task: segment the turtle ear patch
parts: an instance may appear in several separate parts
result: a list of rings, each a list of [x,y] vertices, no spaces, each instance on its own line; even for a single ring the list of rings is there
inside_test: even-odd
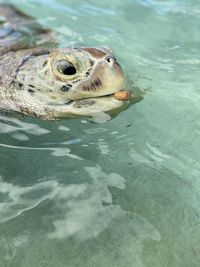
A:
[[[71,89],[72,85],[70,84],[66,84],[68,85],[64,85],[59,89],[63,92],[67,92]]]

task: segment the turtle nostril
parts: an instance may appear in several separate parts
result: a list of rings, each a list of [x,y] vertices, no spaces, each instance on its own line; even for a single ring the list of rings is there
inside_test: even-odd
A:
[[[108,56],[107,55],[106,60],[109,64],[113,64],[115,62],[115,58],[111,56]]]
[[[111,62],[111,58],[110,57],[106,57],[108,58],[106,59],[109,64]]]

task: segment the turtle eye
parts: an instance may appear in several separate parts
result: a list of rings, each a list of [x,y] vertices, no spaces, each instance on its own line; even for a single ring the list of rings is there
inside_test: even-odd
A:
[[[61,73],[61,74],[68,75],[72,75],[76,74],[76,69],[74,65],[72,63],[65,60],[59,60],[57,63],[57,71]]]

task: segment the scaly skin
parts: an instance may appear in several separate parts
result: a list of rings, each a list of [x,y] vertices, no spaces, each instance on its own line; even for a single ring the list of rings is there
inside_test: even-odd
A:
[[[83,115],[93,116],[100,112],[109,111],[123,106],[124,102],[117,100],[113,97],[114,93],[124,88],[125,84],[125,78],[122,70],[116,59],[108,48],[93,48],[87,47],[50,49],[41,47],[42,42],[46,48],[52,36],[50,32],[42,29],[28,17],[22,14],[11,7],[6,5],[0,6],[0,15],[5,15],[5,21],[0,31],[0,110],[14,111],[45,119],[53,119],[61,117],[67,117]],[[30,31],[24,30],[26,25]],[[39,41],[40,47],[37,46]]]

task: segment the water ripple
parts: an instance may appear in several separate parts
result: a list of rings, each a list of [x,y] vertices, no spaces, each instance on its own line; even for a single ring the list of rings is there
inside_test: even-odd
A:
[[[82,160],[82,158],[76,155],[72,154],[70,149],[66,147],[33,147],[29,147],[17,146],[5,144],[0,143],[0,147],[9,148],[9,149],[22,150],[40,151],[51,151],[51,155],[59,157],[67,156],[74,159]]]
[[[181,14],[185,14],[191,16],[195,16],[199,17],[200,15],[200,7],[197,5],[193,5],[190,3],[182,2],[175,0],[171,1],[147,0],[135,0],[141,5],[152,9],[159,15],[164,16],[170,14],[168,13]]]
[[[10,134],[15,138],[19,140],[21,139],[22,141],[27,140],[29,139],[27,135],[24,134],[27,133],[31,135],[35,135],[38,136],[46,134],[50,132],[50,131],[44,128],[43,128],[36,124],[24,122],[23,121],[12,117],[8,117],[1,115],[0,116],[0,133],[5,134]],[[22,131],[23,133],[20,132]]]

